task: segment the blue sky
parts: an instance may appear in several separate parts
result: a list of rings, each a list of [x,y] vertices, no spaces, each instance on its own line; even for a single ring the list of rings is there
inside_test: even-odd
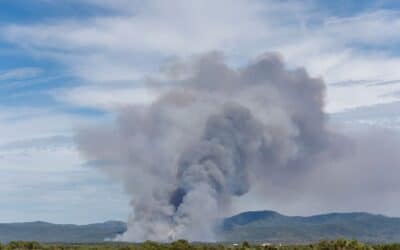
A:
[[[400,37],[400,4],[396,1],[215,1],[108,0],[0,0],[0,169],[2,173],[0,196],[0,221],[22,221],[43,220],[62,223],[86,223],[106,220],[127,218],[129,198],[124,193],[122,187],[86,164],[76,148],[73,137],[77,128],[100,122],[111,122],[119,108],[136,103],[150,103],[155,96],[143,87],[144,78],[153,75],[158,75],[168,61],[176,57],[187,57],[212,50],[221,50],[232,65],[240,66],[263,52],[278,51],[290,67],[304,66],[314,76],[324,77],[327,87],[327,111],[332,117],[352,126],[377,126],[395,129],[399,128],[400,59],[399,47]],[[268,208],[298,214],[325,212],[326,208],[299,205],[295,211],[278,202],[254,204],[252,208]],[[368,211],[400,216],[400,203],[384,207],[368,207]]]

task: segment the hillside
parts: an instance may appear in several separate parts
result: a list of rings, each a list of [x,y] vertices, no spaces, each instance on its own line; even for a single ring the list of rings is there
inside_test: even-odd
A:
[[[393,218],[380,215],[376,215],[365,213],[337,213],[325,214],[307,217],[293,216],[287,216],[271,211],[256,211],[254,212],[247,212],[225,219],[222,228],[224,238],[229,241],[236,241],[247,240],[259,242],[278,242],[293,243],[312,242],[324,239],[329,239],[344,238],[355,239],[366,242],[400,242],[400,218]]]
[[[84,225],[62,224],[54,224],[38,221],[40,222],[12,223],[0,223],[0,242],[8,242],[14,240],[50,242],[74,242],[78,243],[91,242],[101,242],[105,239],[113,238],[117,235],[125,231],[126,227],[125,223],[117,221],[112,221],[100,223]]]
[[[400,218],[395,218],[365,213],[335,213],[312,216],[308,217],[294,216],[286,216],[273,211],[255,211],[253,212],[245,212],[225,219],[223,222],[219,232],[220,237],[223,241],[236,242],[243,241],[281,243],[297,243],[314,242],[323,239],[331,239],[342,238],[355,239],[366,242],[400,242]],[[118,221],[109,221],[109,222],[85,225],[64,225],[41,222],[13,223],[0,223],[0,241],[4,243],[12,240],[16,240],[48,242],[72,242],[76,243],[93,242],[101,242],[105,239],[110,239],[126,230],[126,224]]]

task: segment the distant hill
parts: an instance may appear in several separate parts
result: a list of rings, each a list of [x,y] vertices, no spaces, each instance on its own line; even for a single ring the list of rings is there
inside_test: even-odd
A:
[[[355,239],[366,242],[400,242],[400,218],[395,218],[365,213],[335,213],[325,214],[307,217],[295,216],[286,216],[273,211],[256,211],[252,212],[245,212],[229,218],[225,219],[222,226],[222,234],[226,241],[240,241],[245,240],[257,242],[290,243],[299,243],[312,242],[324,239],[331,239],[342,238]]]
[[[400,218],[395,218],[365,213],[335,213],[325,214],[307,217],[295,216],[286,216],[273,211],[256,211],[252,212],[246,212],[224,219],[220,229],[219,234],[221,239],[228,242],[237,242],[245,240],[255,242],[288,243],[305,243],[318,241],[324,239],[333,239],[340,238],[355,239],[366,242],[400,242]],[[15,223],[0,223],[0,242],[8,242],[12,240],[36,241],[45,242],[69,242],[78,243],[101,242],[107,239],[112,239],[117,235],[126,231],[126,223],[118,221],[109,221],[109,222],[85,225],[64,225],[41,222]]]
[[[126,231],[126,224],[118,221],[111,221],[100,223],[84,225],[62,224],[53,224],[39,221],[37,222],[15,223],[0,223],[0,242],[8,242],[14,240],[50,242],[73,242],[77,243],[90,242],[101,242],[107,239],[113,238],[117,235]]]

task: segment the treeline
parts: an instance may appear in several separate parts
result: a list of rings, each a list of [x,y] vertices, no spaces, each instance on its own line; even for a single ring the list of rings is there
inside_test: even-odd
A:
[[[0,244],[0,250],[354,250],[400,250],[400,244],[366,244],[353,240],[349,240],[337,239],[339,240],[323,241],[314,244],[292,245],[281,245],[259,244],[249,244],[247,241],[240,244],[218,244],[212,243],[208,244],[202,243],[197,243],[191,244],[184,240],[180,240],[170,243],[160,243],[148,241],[147,242],[135,244],[131,243],[114,243],[92,244],[41,244],[37,242],[30,242],[14,241],[7,244]]]

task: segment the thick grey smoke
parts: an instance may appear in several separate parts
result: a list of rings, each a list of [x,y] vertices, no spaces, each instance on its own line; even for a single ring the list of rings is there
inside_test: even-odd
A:
[[[324,95],[324,82],[320,79],[311,78],[304,69],[287,69],[279,56],[275,54],[266,54],[238,70],[229,67],[219,53],[212,53],[187,61],[176,62],[168,66],[162,80],[149,80],[149,87],[159,95],[155,101],[148,105],[128,107],[121,111],[115,125],[81,130],[77,136],[80,149],[88,159],[101,163],[99,168],[123,183],[127,192],[132,195],[132,214],[128,224],[128,231],[122,236],[122,240],[170,240],[176,238],[185,238],[191,240],[215,240],[214,228],[218,220],[229,212],[232,198],[246,194],[254,184],[286,179],[291,176],[307,173],[330,150],[333,137],[326,127],[326,118],[323,111]]]

